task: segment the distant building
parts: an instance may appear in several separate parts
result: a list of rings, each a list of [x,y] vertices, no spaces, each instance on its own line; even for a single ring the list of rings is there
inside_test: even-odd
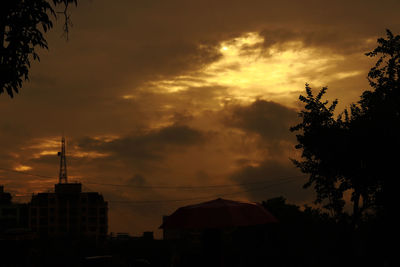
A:
[[[65,137],[61,138],[61,150],[58,154],[60,161],[59,183],[55,185],[55,191],[48,193],[39,193],[32,196],[32,200],[29,204],[29,229],[40,237],[64,237],[91,238],[102,239],[107,236],[108,228],[108,204],[104,199],[102,195],[96,192],[82,192],[82,187],[81,183],[69,183],[67,176],[66,149],[65,143]]]
[[[29,207],[29,228],[40,237],[58,237],[62,236],[79,237],[85,237],[101,239],[106,237],[108,230],[108,204],[104,199],[102,195],[96,192],[82,192],[82,187],[81,183],[59,183],[55,185],[55,192],[47,193],[40,193],[33,195]]]
[[[7,192],[4,192],[4,186],[0,185],[0,239],[12,232],[24,230],[27,230],[28,226],[28,205],[19,203],[13,203],[11,194]]]
[[[4,192],[4,186],[2,185],[0,185],[0,205],[5,204],[10,204],[11,202],[12,197],[10,193],[6,192]]]

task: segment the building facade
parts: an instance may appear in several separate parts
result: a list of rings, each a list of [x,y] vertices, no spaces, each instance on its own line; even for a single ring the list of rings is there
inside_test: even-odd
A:
[[[102,239],[106,237],[108,230],[108,204],[104,199],[102,195],[96,192],[82,192],[82,185],[79,183],[59,183],[55,185],[55,191],[48,193],[39,193],[32,196],[32,200],[29,204],[29,229],[40,237],[59,237],[63,236],[83,238],[91,238]]]
[[[12,197],[10,193],[4,191],[4,187],[0,184],[0,239],[3,239],[12,235],[13,237],[17,237],[16,233],[24,233],[28,231],[28,205],[21,203],[16,203],[12,202]]]

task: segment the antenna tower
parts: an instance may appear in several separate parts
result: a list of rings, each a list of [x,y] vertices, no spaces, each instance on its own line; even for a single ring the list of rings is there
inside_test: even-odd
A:
[[[67,178],[67,169],[66,160],[65,143],[65,139],[63,135],[61,142],[61,152],[57,152],[60,157],[60,166],[59,179],[59,183],[68,183]]]

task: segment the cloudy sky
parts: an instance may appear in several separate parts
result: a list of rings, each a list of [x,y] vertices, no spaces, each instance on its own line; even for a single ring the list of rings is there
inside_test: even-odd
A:
[[[73,25],[67,42],[62,37],[62,21],[47,35],[50,49],[40,51],[41,61],[33,64],[30,75],[31,79],[13,99],[0,94],[0,183],[20,201],[28,201],[31,193],[51,190],[57,181],[59,162],[58,153],[62,134],[67,140],[68,181],[82,181],[85,191],[100,191],[109,202],[109,230],[113,232],[128,232],[137,235],[144,231],[157,231],[162,215],[169,214],[181,206],[221,197],[240,200],[260,201],[282,195],[291,202],[301,205],[312,202],[312,191],[301,189],[306,177],[293,167],[290,158],[296,158],[300,153],[293,148],[297,140],[288,128],[297,122],[297,113],[301,108],[298,97],[307,81],[316,90],[328,85],[328,99],[339,99],[339,111],[356,101],[363,90],[368,89],[366,74],[375,61],[363,55],[375,47],[377,38],[385,35],[386,27],[398,35],[400,30],[400,0],[277,1],[257,0],[242,1],[236,0],[120,0],[111,2],[104,0],[81,0],[78,7],[70,9]],[[17,171],[36,175],[21,174]]]

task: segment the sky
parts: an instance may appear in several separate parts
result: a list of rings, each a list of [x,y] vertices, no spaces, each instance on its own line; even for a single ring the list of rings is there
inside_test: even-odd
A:
[[[366,75],[376,60],[366,57],[365,53],[375,49],[377,38],[384,36],[387,28],[397,35],[400,31],[400,0],[277,1],[201,0],[120,0],[111,2],[104,0],[82,0],[77,7],[70,8],[72,23],[68,41],[62,37],[62,21],[47,35],[49,50],[39,50],[40,61],[32,64],[29,81],[13,99],[0,94],[0,183],[20,202],[28,201],[33,193],[52,190],[58,181],[60,141],[63,134],[66,138],[68,180],[81,182],[85,191],[99,191],[109,203],[109,231],[139,235],[144,231],[154,231],[159,238],[162,216],[170,214],[179,207],[221,197],[237,200],[258,202],[283,195],[290,203],[311,205],[314,198],[313,191],[301,188],[307,178],[294,167],[290,159],[299,158],[300,152],[295,149],[296,137],[288,129],[299,121],[297,113],[303,108],[298,98],[307,82],[316,92],[324,86],[328,86],[327,100],[339,99],[338,113],[357,100],[363,91],[369,89]]]

